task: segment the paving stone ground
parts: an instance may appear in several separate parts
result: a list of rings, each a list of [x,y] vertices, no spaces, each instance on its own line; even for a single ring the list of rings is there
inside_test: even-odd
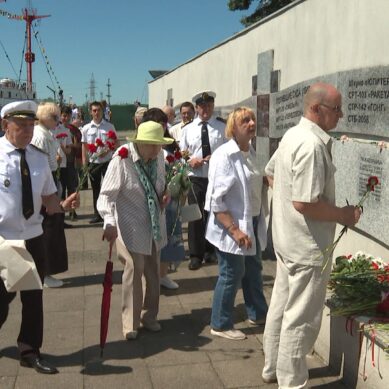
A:
[[[78,221],[72,223],[74,228],[66,230],[69,258],[69,270],[59,276],[66,284],[60,289],[44,289],[45,332],[42,352],[47,359],[59,368],[60,374],[49,376],[38,374],[33,370],[19,366],[16,342],[20,324],[21,306],[18,297],[11,304],[9,318],[0,331],[0,389],[55,388],[136,388],[147,389],[186,388],[274,388],[278,386],[264,384],[260,378],[264,361],[262,346],[263,326],[249,327],[246,320],[241,291],[237,296],[235,314],[236,326],[248,335],[245,341],[231,341],[211,336],[209,324],[213,291],[218,272],[217,265],[207,265],[196,271],[189,271],[185,262],[170,276],[181,285],[177,291],[161,290],[159,319],[163,329],[159,334],[141,331],[138,341],[124,341],[121,329],[121,280],[122,266],[118,260],[114,261],[114,279],[108,337],[103,357],[100,359],[99,338],[100,308],[102,292],[102,283],[108,251],[107,243],[101,241],[102,227],[88,225],[92,211],[90,190],[81,192],[82,198]],[[339,379],[330,372],[316,356],[308,357],[310,372],[309,386],[316,388],[344,388]],[[269,299],[275,275],[275,261],[263,260],[265,296]]]

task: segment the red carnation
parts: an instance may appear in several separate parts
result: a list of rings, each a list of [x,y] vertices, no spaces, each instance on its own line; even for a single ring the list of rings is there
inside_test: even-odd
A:
[[[96,138],[95,143],[97,147],[104,147],[104,143],[103,142],[100,138]]]
[[[121,158],[122,159],[127,158],[128,156],[128,149],[125,147],[121,147],[118,152],[118,154]]]
[[[94,144],[87,144],[88,150],[91,153],[95,153],[97,150],[97,146]]]
[[[180,160],[182,158],[182,154],[181,153],[178,149],[176,152],[175,150],[174,156],[176,160]]]
[[[65,132],[61,133],[60,133],[55,136],[57,137],[55,138],[60,139],[68,137],[67,133],[63,133]]]
[[[370,176],[368,179],[367,187],[372,191],[374,191],[374,187],[379,184],[379,180],[377,176]]]
[[[116,133],[112,130],[110,130],[109,132],[108,130],[107,136],[109,139],[116,140],[117,138],[117,137]]]
[[[169,154],[169,155],[166,156],[166,159],[169,164],[174,162],[175,161],[175,157],[174,156]]]
[[[106,144],[110,151],[111,149],[111,151],[115,150],[115,146],[114,142],[107,141]]]

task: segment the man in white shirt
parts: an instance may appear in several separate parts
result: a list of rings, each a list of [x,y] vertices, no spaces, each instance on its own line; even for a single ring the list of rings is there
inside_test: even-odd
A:
[[[175,139],[177,143],[179,143],[181,138],[182,132],[183,127],[187,124],[191,122],[193,119],[195,114],[195,110],[193,104],[190,102],[185,102],[181,104],[180,108],[181,122],[178,123],[169,128],[169,135]]]
[[[37,107],[36,103],[32,101],[20,101],[6,104],[1,111],[2,125],[6,135],[0,139],[0,236],[7,240],[22,240],[33,259],[42,282],[44,277],[44,248],[42,224],[43,217],[40,212],[43,204],[49,214],[60,213],[73,209],[79,205],[79,196],[75,193],[60,203],[56,194],[57,190],[49,167],[47,155],[30,145],[33,136]],[[43,312],[42,289],[21,291],[20,296],[22,304],[22,323],[17,341],[20,354],[20,365],[33,368],[39,373],[48,374],[58,373],[57,369],[42,358],[40,353],[43,337]],[[0,284],[0,328],[7,319],[10,303],[15,297],[17,293],[7,291],[1,279]]]
[[[334,86],[318,82],[309,88],[304,98],[304,115],[299,124],[286,132],[276,152],[264,170],[272,183],[274,177],[273,196],[273,221],[272,225],[274,246],[277,259],[277,273],[265,327],[264,342],[265,364],[262,375],[264,383],[278,382],[279,388],[305,388],[308,378],[308,371],[305,358],[314,345],[320,328],[326,288],[332,266],[323,267],[327,260],[322,253],[333,242],[336,223],[352,226],[358,222],[361,210],[353,206],[337,207],[335,203],[334,167],[331,154],[331,138],[327,132],[335,128],[342,115],[342,96]]]
[[[205,231],[207,219],[207,212],[204,212],[205,197],[208,184],[208,165],[211,154],[221,145],[225,142],[225,123],[223,119],[213,116],[215,93],[211,91],[205,91],[197,94],[192,99],[195,104],[198,116],[190,123],[184,127],[180,144],[181,151],[187,150],[190,156],[189,163],[192,169],[190,175],[193,191],[189,190],[188,199],[189,204],[197,203],[203,215],[201,220],[194,221],[189,223],[188,234],[188,240],[190,257],[189,270],[196,270],[200,268],[203,261],[210,259],[213,254],[213,248],[210,243],[205,240]]]
[[[89,173],[93,194],[94,217],[90,220],[90,224],[99,223],[103,221],[97,210],[96,204],[100,191],[101,181],[106,172],[109,163],[113,155],[113,151],[106,147],[102,150],[100,147],[95,154],[88,151],[88,145],[96,144],[96,139],[100,139],[104,144],[108,139],[110,131],[116,135],[116,131],[114,125],[103,119],[103,107],[101,102],[95,101],[90,104],[90,113],[93,120],[82,128],[82,161],[84,166],[88,164],[92,165]],[[111,139],[115,144],[116,149],[120,141]]]

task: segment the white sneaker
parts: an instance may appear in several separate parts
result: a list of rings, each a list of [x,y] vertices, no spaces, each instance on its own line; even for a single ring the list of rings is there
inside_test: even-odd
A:
[[[248,323],[251,325],[255,326],[256,325],[264,325],[266,322],[266,318],[264,318],[256,320],[248,319]]]
[[[44,287],[49,288],[58,288],[62,286],[63,286],[63,281],[55,278],[51,276],[45,276],[44,281]]]
[[[134,330],[135,331],[131,331],[127,333],[126,332],[125,338],[128,340],[134,340],[136,339],[138,335],[138,331]]]
[[[160,285],[165,288],[169,289],[174,290],[179,288],[179,285],[174,281],[167,276],[160,278]]]
[[[223,331],[219,331],[212,329],[210,330],[211,334],[217,336],[232,340],[241,340],[246,339],[246,336],[242,331],[234,329]]]

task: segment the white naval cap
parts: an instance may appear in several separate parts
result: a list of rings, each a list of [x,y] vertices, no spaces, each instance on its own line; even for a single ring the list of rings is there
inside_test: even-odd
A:
[[[6,104],[1,110],[1,118],[11,118],[9,117],[23,118],[36,119],[36,114],[38,106],[34,101],[27,100],[23,101],[18,101]]]
[[[208,90],[207,91],[203,91],[198,93],[194,96],[193,95],[192,102],[195,103],[197,105],[206,102],[213,102],[215,97],[216,97],[216,93],[212,91]]]

